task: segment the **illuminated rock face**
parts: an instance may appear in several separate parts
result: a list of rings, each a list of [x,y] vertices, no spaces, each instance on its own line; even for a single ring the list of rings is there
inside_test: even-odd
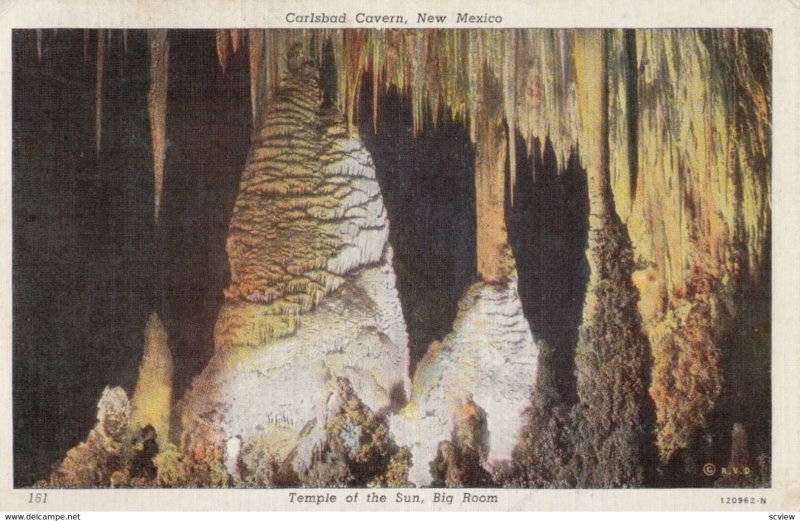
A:
[[[418,368],[410,404],[402,410],[409,388],[407,335],[396,288],[386,214],[370,157],[360,143],[319,110],[314,78],[304,82],[289,78],[268,108],[245,169],[228,240],[232,277],[216,327],[216,354],[183,401],[184,450],[240,444],[244,453],[261,450],[265,462],[289,463],[300,474],[310,467],[325,441],[330,405],[339,378],[346,378],[365,407],[389,416],[390,430],[399,446],[408,446],[412,453],[411,481],[418,485],[431,484],[430,466],[440,442],[451,438],[452,417],[468,398],[486,412],[489,435],[488,462],[509,458],[521,426],[522,411],[528,405],[536,371],[536,348],[518,296],[516,270],[509,250],[500,253],[498,281],[478,283],[464,296],[451,334],[431,347]]]
[[[381,261],[388,236],[388,220],[371,158],[361,142],[348,134],[334,112],[320,112],[321,93],[314,78],[291,77],[274,97],[251,147],[233,213],[227,245],[232,279],[225,293],[229,300],[268,304],[276,308],[287,308],[287,314],[307,311],[327,294],[344,283],[343,276],[355,268]]]
[[[679,30],[675,31],[637,30],[624,41],[618,34],[609,39],[609,99],[610,179],[616,210],[627,229],[633,243],[638,270],[633,277],[641,295],[640,309],[646,322],[660,321],[699,267],[725,285],[727,275],[756,275],[768,250],[770,203],[770,89],[769,74],[771,38],[769,32]]]
[[[499,283],[475,283],[461,300],[452,332],[440,342],[434,342],[420,363],[414,377],[410,402],[401,413],[390,419],[392,432],[399,444],[408,446],[412,454],[412,465],[408,479],[419,486],[428,486],[433,479],[429,464],[436,456],[439,443],[451,439],[460,406],[470,400],[485,412],[488,431],[488,463],[510,458],[523,422],[523,411],[530,403],[531,392],[535,381],[538,350],[524,316],[517,290],[517,271],[512,266],[511,274]]]
[[[163,445],[169,438],[169,429],[172,395],[172,384],[173,364],[168,342],[168,336],[163,324],[156,313],[152,313],[145,327],[145,345],[137,383],[131,402],[132,407],[131,424],[140,428],[150,424],[156,431],[159,439]]]
[[[371,158],[359,140],[348,135],[335,113],[320,112],[321,93],[314,76],[288,78],[270,102],[248,158],[231,224],[228,245],[232,276],[215,330],[216,354],[185,397],[183,405],[184,442],[190,447],[221,445],[238,436],[243,447],[267,446],[273,459],[283,461],[291,452],[301,468],[324,438],[327,402],[335,391],[337,378],[347,378],[357,396],[373,411],[385,411],[402,406],[406,396],[408,367],[407,335],[398,296],[388,237],[388,222]]]

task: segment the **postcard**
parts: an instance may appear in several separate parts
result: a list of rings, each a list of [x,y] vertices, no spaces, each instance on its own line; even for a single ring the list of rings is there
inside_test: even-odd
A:
[[[2,186],[4,273],[0,500],[7,511],[178,510],[649,510],[794,511],[800,507],[796,449],[799,439],[798,211],[798,6],[789,0],[601,4],[597,2],[270,2],[82,2],[5,2],[0,9],[2,28]]]

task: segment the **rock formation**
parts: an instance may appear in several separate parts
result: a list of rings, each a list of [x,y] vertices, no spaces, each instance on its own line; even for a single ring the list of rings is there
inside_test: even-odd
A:
[[[104,392],[97,424],[83,443],[69,452],[50,482],[62,485],[256,486],[483,485],[500,482],[507,469],[524,486],[624,487],[646,485],[680,453],[695,462],[702,445],[731,440],[731,467],[768,464],[768,422],[739,403],[749,391],[769,397],[768,331],[767,288],[759,293],[758,317],[749,323],[744,304],[750,288],[768,287],[770,220],[770,31],[704,30],[248,31],[247,41],[254,130],[226,241],[231,276],[215,326],[215,353],[184,397],[172,396],[169,338],[155,312],[145,326],[145,352],[132,405],[121,389]],[[477,280],[461,298],[451,332],[430,345],[410,379],[408,337],[396,283],[388,219],[372,158],[357,133],[359,88],[370,73],[375,127],[379,90],[393,88],[411,100],[414,130],[446,113],[468,129],[475,176],[476,267]],[[554,171],[564,170],[568,156],[585,172],[589,201],[586,291],[574,353],[549,352],[539,361],[539,345],[524,315],[506,223],[520,160],[542,141],[552,148]],[[151,80],[148,104],[155,179],[154,223],[158,224],[165,172],[169,45],[166,31],[150,32]],[[244,31],[216,31],[216,51],[223,74],[243,41]],[[102,145],[104,45],[97,46],[96,149]],[[559,395],[553,380],[575,365],[576,404]],[[181,397],[172,425],[181,436],[177,447],[169,444],[170,401]],[[563,462],[568,472],[533,467],[552,462]],[[533,445],[541,440],[553,448],[549,456]],[[99,30],[100,43],[112,33]]]
[[[391,248],[387,242],[389,225],[370,157],[358,139],[348,134],[336,111],[320,109],[322,95],[314,70],[300,65],[290,72],[268,105],[252,145],[232,217],[228,246],[232,278],[215,329],[216,354],[183,400],[183,449],[221,447],[233,438],[240,437],[243,450],[255,444],[269,447],[270,459],[282,463],[291,455],[296,470],[310,469],[315,453],[324,445],[330,398],[336,395],[339,378],[346,378],[354,393],[370,410],[383,414],[403,406],[408,388],[407,336],[395,284]]]
[[[125,392],[120,388],[105,388],[98,404],[97,423],[84,442],[71,449],[55,471],[50,476],[49,485],[67,487],[112,486],[121,481],[129,481],[128,463],[132,455],[130,426],[131,405]]]

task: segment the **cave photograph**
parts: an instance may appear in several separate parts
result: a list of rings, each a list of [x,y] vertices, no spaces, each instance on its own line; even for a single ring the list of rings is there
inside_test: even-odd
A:
[[[12,31],[13,343],[13,475],[15,488],[217,488],[452,487],[466,489],[761,488],[772,486],[771,293],[772,31],[758,28],[626,29],[31,29]]]

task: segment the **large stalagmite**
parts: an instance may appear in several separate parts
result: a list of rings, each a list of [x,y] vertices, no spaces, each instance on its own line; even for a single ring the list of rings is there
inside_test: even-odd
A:
[[[430,464],[435,458],[439,444],[450,439],[455,427],[459,408],[467,400],[471,400],[486,413],[489,441],[488,459],[490,463],[510,458],[523,421],[522,413],[529,404],[535,377],[538,350],[524,315],[517,290],[517,273],[509,249],[504,249],[501,261],[501,283],[478,282],[471,287],[460,301],[458,313],[451,332],[440,342],[434,342],[418,366],[413,380],[410,402],[399,414],[391,418],[392,431],[400,444],[409,446],[412,454],[412,467],[408,478],[419,486],[429,486],[432,480]]]
[[[406,330],[395,285],[391,249],[387,242],[389,225],[370,157],[359,140],[348,135],[342,118],[333,110],[320,110],[322,95],[315,72],[298,55],[291,57],[289,73],[269,101],[251,147],[232,218],[227,248],[233,276],[215,328],[216,355],[183,399],[184,446],[199,450],[241,439],[241,452],[268,446],[269,458],[283,462],[290,454],[298,473],[308,468],[324,440],[326,423],[330,420],[329,399],[336,394],[338,377],[346,378],[361,401],[373,411],[388,411],[402,406],[407,390],[408,355]]]
[[[575,371],[578,403],[553,403],[569,432],[573,473],[561,481],[591,488],[649,485],[657,448],[664,464],[719,435],[711,419],[736,420],[735,432],[757,433],[735,410],[719,413],[726,392],[740,400],[749,388],[725,372],[723,361],[750,375],[761,393],[769,386],[768,369],[747,368],[734,319],[747,318],[738,306],[769,271],[770,203],[770,32],[733,30],[474,30],[467,31],[249,30],[247,37],[254,135],[230,224],[227,248],[231,277],[215,327],[215,355],[180,402],[182,458],[215,459],[223,484],[243,484],[244,471],[266,475],[288,467],[304,485],[326,483],[315,466],[329,449],[332,422],[347,439],[353,418],[366,418],[392,449],[398,484],[411,455],[410,481],[423,487],[449,473],[449,482],[459,484],[456,451],[470,421],[479,425],[480,442],[469,460],[483,481],[497,462],[512,457],[538,372]],[[359,90],[365,73],[372,74],[373,125],[377,126],[379,90],[394,88],[411,99],[415,132],[445,111],[468,127],[474,152],[477,280],[461,298],[451,332],[431,344],[409,380],[408,339],[395,279],[387,216],[372,159],[357,134]],[[539,364],[539,345],[526,319],[517,287],[519,277],[506,230],[506,212],[514,202],[517,148],[547,141],[562,169],[572,156],[586,170],[590,200],[586,291],[573,367]],[[145,355],[132,405],[115,389],[109,396],[133,426],[155,425],[161,442],[168,430],[171,372],[165,328],[154,312],[147,325]],[[150,105],[157,224],[164,172],[168,48],[165,31],[152,31]],[[73,485],[85,478],[72,468],[75,458],[117,453],[91,449],[115,439],[98,427],[80,449],[69,454],[61,476]],[[217,31],[215,43],[222,71],[238,48],[244,31]],[[96,143],[102,145],[104,50],[100,45],[97,60]],[[767,341],[746,348],[754,359],[768,362]],[[736,461],[747,460],[747,442],[735,443]],[[113,481],[104,470],[102,484]]]

